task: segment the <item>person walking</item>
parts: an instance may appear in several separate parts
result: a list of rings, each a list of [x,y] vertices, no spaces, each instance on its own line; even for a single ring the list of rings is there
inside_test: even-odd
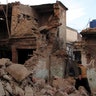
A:
[[[92,92],[91,94],[91,91],[87,77],[87,68],[83,65],[82,65],[81,61],[76,62],[78,63],[78,68],[79,74],[77,78],[76,79],[75,88],[78,90],[79,87],[82,86],[85,88],[89,95],[90,96],[91,96]]]

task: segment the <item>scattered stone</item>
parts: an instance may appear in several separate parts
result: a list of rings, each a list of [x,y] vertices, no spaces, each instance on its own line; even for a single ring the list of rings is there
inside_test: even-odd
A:
[[[30,86],[26,86],[25,89],[25,96],[33,96],[33,91],[31,87]]]
[[[14,64],[10,65],[10,66],[6,68],[6,70],[15,80],[20,81],[21,81],[27,77],[30,73],[27,69],[28,68],[24,67],[24,65],[17,64]]]
[[[53,77],[50,84],[48,83],[50,82],[45,82],[45,79],[41,78],[37,78],[33,75],[34,73],[29,71],[24,65],[16,64],[15,64],[10,61],[7,61],[12,63],[7,66],[5,65],[8,63],[5,64],[6,59],[4,60],[4,58],[0,61],[5,61],[2,64],[1,63],[0,72],[0,96],[88,96],[87,92],[86,91],[83,87],[80,87],[79,90],[76,90],[75,85],[74,87],[75,83],[75,82],[74,78],[70,77],[66,78],[62,78],[57,76],[53,76]]]
[[[5,94],[3,86],[0,80],[0,96],[4,96]]]

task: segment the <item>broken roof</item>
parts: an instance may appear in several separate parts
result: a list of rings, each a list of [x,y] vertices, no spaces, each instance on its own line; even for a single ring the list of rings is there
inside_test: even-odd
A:
[[[91,34],[96,34],[96,28],[87,28],[83,30],[82,30],[80,34],[84,35]]]
[[[56,3],[42,4],[40,5],[30,6],[33,7],[40,12],[43,11],[44,13],[44,10],[48,9],[47,10],[47,12],[49,8],[50,11],[52,11],[53,7],[53,5],[57,3],[58,4],[63,8],[66,10],[68,10],[68,8],[59,1],[56,1]],[[52,10],[50,10],[50,9],[51,9]],[[42,10],[42,9],[43,9],[43,10]]]
[[[59,1],[57,1],[55,2],[61,5],[59,6],[61,6],[66,10],[68,10],[68,8]]]

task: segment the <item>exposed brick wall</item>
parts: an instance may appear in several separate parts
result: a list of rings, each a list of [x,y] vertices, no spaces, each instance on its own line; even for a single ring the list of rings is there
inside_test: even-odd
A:
[[[14,5],[12,9],[12,20],[11,31],[11,35],[17,37],[15,36],[20,36],[18,37],[23,36],[30,35],[31,37],[32,33],[34,33],[34,30],[36,32],[37,31],[38,23],[37,24],[36,19],[38,19],[36,16],[35,11],[29,6],[20,4],[18,5]]]

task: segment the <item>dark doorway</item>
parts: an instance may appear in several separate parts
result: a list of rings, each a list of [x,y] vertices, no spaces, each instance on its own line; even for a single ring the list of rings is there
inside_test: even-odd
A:
[[[12,53],[10,48],[8,47],[4,47],[0,46],[0,58],[10,58],[8,59],[12,60]]]
[[[9,4],[8,11],[6,10],[7,5],[0,5],[0,39],[5,39],[5,38],[8,38],[10,30],[11,31],[11,17],[12,17],[12,6]],[[7,20],[6,20],[6,16],[5,15],[7,15]],[[7,14],[5,14],[6,12],[7,11]],[[7,22],[6,22],[7,21]],[[7,26],[8,25],[8,26]]]
[[[18,63],[23,64],[24,64],[26,60],[27,60],[33,55],[33,51],[35,51],[35,49],[18,49]]]
[[[73,52],[74,56],[74,59],[77,61],[81,60],[81,51],[75,51]]]

